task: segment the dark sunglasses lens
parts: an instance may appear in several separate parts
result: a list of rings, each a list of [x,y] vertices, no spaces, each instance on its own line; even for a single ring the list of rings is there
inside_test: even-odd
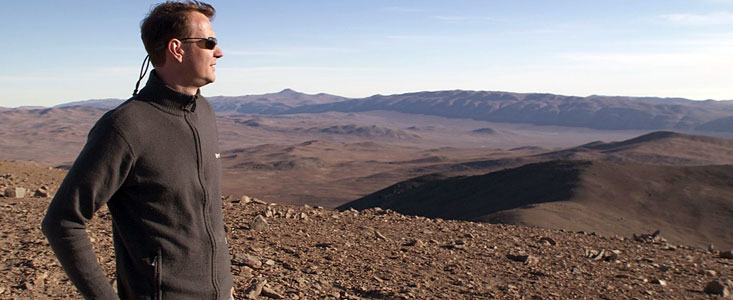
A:
[[[217,44],[217,40],[214,38],[209,38],[205,39],[205,47],[210,50],[215,48]]]

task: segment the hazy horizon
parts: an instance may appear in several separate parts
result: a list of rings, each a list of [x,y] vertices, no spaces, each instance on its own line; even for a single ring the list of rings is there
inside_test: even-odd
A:
[[[111,97],[109,98],[95,98],[75,100],[52,104],[50,105],[34,105],[4,106],[0,106],[6,108],[40,107],[53,107],[61,105],[65,105],[71,103],[95,101],[116,100],[123,101],[130,98],[117,98]],[[555,94],[560,96],[579,97],[588,97],[592,96],[607,97],[622,97],[643,98],[645,97],[667,99],[682,99],[694,101],[711,101],[709,100],[720,102],[733,100],[703,99],[692,99],[680,97],[674,97],[636,96],[618,95],[587,95],[583,96],[575,95]],[[203,95],[208,98],[217,97],[239,97],[254,96],[270,94],[276,94],[288,90],[298,93],[312,95],[323,94],[321,93],[306,93],[289,88],[285,88],[279,91],[267,92],[260,94],[225,95]],[[356,97],[352,98],[341,95],[325,93],[334,96],[341,96],[350,99],[358,99],[367,98],[373,96],[389,96],[405,94],[426,92],[427,93],[445,91],[449,90],[425,90],[423,91],[406,91],[402,93],[390,94],[375,94],[362,97]],[[479,90],[482,92],[497,92],[518,93],[520,92],[508,91],[499,91]],[[528,92],[519,94],[529,94],[533,93],[546,94],[541,92]],[[478,90],[463,90],[466,91],[480,91]],[[554,93],[546,93],[550,95]],[[455,90],[462,90],[460,89],[452,89]]]

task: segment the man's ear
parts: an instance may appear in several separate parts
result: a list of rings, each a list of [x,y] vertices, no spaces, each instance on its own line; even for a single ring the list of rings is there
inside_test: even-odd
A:
[[[183,59],[184,50],[182,48],[183,44],[180,40],[176,39],[172,39],[168,42],[167,47],[167,51],[168,53],[172,58],[180,63]]]

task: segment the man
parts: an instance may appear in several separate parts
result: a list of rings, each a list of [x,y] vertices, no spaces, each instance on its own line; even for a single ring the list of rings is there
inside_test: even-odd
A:
[[[222,55],[210,23],[216,12],[210,5],[195,1],[162,3],[152,9],[141,25],[142,39],[154,68],[146,85],[139,93],[102,117],[90,132],[85,146],[52,200],[42,225],[43,230],[63,268],[82,295],[89,299],[230,299],[233,284],[221,210],[219,154],[214,112],[211,106],[200,94],[199,88],[215,80],[215,63]],[[104,203],[108,206],[112,219],[117,272],[117,294],[98,264],[84,225]]]

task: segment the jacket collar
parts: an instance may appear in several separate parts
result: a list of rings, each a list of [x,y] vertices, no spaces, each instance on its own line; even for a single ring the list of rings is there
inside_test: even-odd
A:
[[[183,112],[193,112],[196,108],[196,100],[201,97],[199,89],[194,96],[182,93],[174,89],[167,85],[160,79],[155,70],[152,70],[145,86],[134,98],[138,100],[147,102],[152,104],[164,111],[175,114],[183,114]]]

